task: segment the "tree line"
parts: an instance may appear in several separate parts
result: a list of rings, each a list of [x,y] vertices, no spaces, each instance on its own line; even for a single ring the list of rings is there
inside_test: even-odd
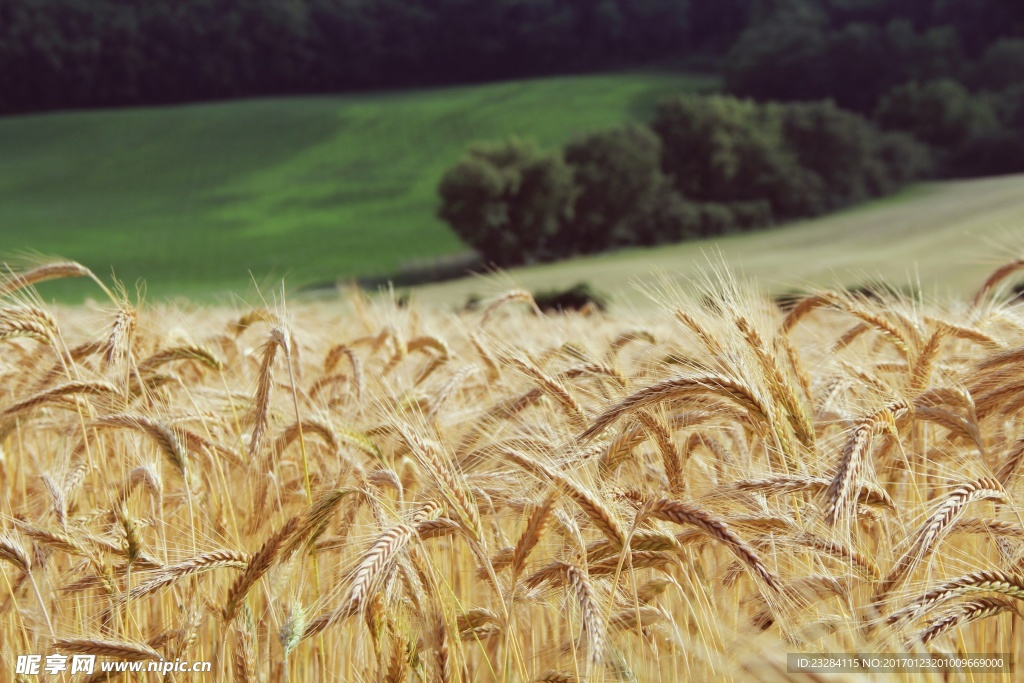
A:
[[[726,20],[682,0],[334,0],[3,0],[0,4],[0,113],[60,108],[153,104],[261,95],[332,92],[356,89],[436,85],[622,67],[673,58],[681,45],[702,45],[714,37],[735,36],[743,29],[744,12]]]
[[[954,79],[972,91],[1000,89],[1011,79],[1020,80],[1020,45],[996,44],[1024,37],[1024,4],[1016,0],[542,0],[130,0],[3,0],[0,4],[0,112],[80,107],[152,104],[259,95],[331,92],[354,89],[435,85],[665,63],[699,63],[724,70],[732,93],[768,99],[833,99],[841,106],[870,114],[888,89],[910,80]]]
[[[929,172],[933,162],[928,148],[904,133],[884,132],[860,115],[840,109],[833,102],[766,104],[724,96],[690,96],[673,98],[661,103],[650,126],[634,124],[597,132],[575,139],[559,150],[543,150],[525,140],[474,145],[440,180],[441,216],[463,240],[477,250],[486,261],[505,266],[549,260],[629,246],[646,246],[762,228],[783,220],[812,216],[894,191]]]
[[[935,150],[935,174],[942,176],[973,176],[1024,171],[1024,4],[1016,0],[919,0],[865,1],[776,0],[759,4],[752,12],[749,24],[722,60],[726,89],[732,94],[761,100],[802,101],[828,99],[873,119],[881,128],[907,132]]]

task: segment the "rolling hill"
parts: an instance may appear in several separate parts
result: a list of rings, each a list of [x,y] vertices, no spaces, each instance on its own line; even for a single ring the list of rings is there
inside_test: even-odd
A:
[[[284,276],[292,287],[346,277],[387,273],[409,261],[450,254],[464,247],[436,216],[436,182],[472,141],[519,136],[553,146],[581,133],[630,120],[647,120],[659,98],[686,90],[716,88],[715,78],[646,72],[529,80],[457,88],[334,96],[257,100],[158,108],[62,113],[0,119],[0,254],[4,259],[26,251],[80,260],[103,277],[113,272],[130,287],[144,277],[151,297],[183,295],[207,300],[222,291],[251,289],[253,281],[267,285]],[[44,295],[73,299],[80,295],[80,287],[60,282],[44,288]]]

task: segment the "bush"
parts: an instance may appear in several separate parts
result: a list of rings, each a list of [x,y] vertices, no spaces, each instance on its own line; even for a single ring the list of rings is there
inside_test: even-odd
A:
[[[786,105],[783,116],[783,135],[788,146],[793,150],[800,165],[819,179],[822,185],[817,203],[821,210],[830,210],[895,191],[910,181],[928,174],[931,167],[931,159],[926,148],[906,135],[895,133],[883,133],[863,117],[840,109],[830,102]]]
[[[749,231],[771,225],[774,221],[774,217],[770,202],[763,200],[758,201],[736,202],[729,205],[733,216],[734,227],[740,231]]]
[[[701,236],[720,236],[733,232],[736,224],[735,216],[730,205],[714,202],[706,202],[699,205]]]
[[[557,253],[555,242],[562,225],[571,215],[575,193],[572,170],[558,154],[544,153],[531,143],[514,140],[503,144],[475,146],[443,177],[439,189],[442,202],[438,215],[468,244],[477,250],[485,260],[505,267],[550,257]]]
[[[875,194],[879,196],[896,191],[912,181],[929,177],[935,173],[935,161],[931,149],[907,134],[895,132],[883,132],[879,138],[877,154],[881,164],[876,170],[877,174],[873,180],[877,188]]]
[[[1024,82],[1013,87],[1005,89],[997,95],[991,97],[991,103],[1001,124],[1007,128],[1014,131],[1024,137]]]
[[[568,310],[583,311],[594,309],[601,311],[606,311],[610,300],[606,295],[596,290],[588,282],[580,282],[568,288],[547,290],[534,293],[533,298],[540,310],[549,313],[560,313]]]
[[[484,269],[484,265],[478,253],[471,251],[426,259],[419,259],[403,263],[394,271],[386,274],[358,277],[355,282],[362,288],[372,290],[387,286],[407,287],[462,278]]]
[[[876,151],[877,131],[862,117],[840,109],[830,102],[809,103],[786,106],[783,116],[783,136],[788,146],[793,150],[800,165],[820,178],[822,183],[820,205],[826,210],[868,198],[874,194],[869,179]]]

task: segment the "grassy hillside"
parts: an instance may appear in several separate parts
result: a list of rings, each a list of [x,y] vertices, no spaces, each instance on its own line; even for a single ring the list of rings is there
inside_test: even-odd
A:
[[[435,187],[443,170],[457,159],[470,141],[518,135],[552,146],[577,134],[630,119],[647,119],[658,99],[685,89],[714,88],[714,78],[647,73],[520,81],[474,87],[351,96],[246,101],[207,105],[18,117],[0,119],[0,255],[29,250],[77,259],[103,275],[113,270],[128,284],[145,276],[151,295],[201,295],[210,291],[247,288],[252,276],[261,283],[283,275],[293,285],[355,275],[387,273],[411,258],[427,258],[460,250],[462,245],[435,216]],[[57,295],[80,290],[60,284],[44,291]]]
[[[972,291],[995,265],[1024,249],[1024,174],[986,179],[920,184],[898,194],[847,211],[769,231],[687,243],[660,248],[629,250],[522,269],[487,280],[472,278],[418,288],[414,297],[424,302],[462,303],[469,294],[487,295],[517,285],[533,290],[567,286],[579,281],[588,281],[621,303],[644,305],[647,299],[633,284],[637,282],[654,283],[658,269],[684,285],[712,260],[718,262],[718,251],[734,269],[758,280],[764,290],[779,292],[809,286],[855,285],[882,278],[895,283],[920,285],[924,293],[961,294]]]

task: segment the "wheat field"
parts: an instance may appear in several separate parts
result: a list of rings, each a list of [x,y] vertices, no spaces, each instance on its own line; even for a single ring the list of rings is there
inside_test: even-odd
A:
[[[664,287],[650,292],[660,312],[539,314],[528,293],[515,290],[461,313],[352,294],[346,302],[234,309],[140,304],[74,262],[52,263],[9,273],[0,286],[0,680],[108,680],[107,674],[24,676],[14,670],[18,654],[88,653],[111,659],[212,661],[211,674],[137,674],[124,680],[294,681],[703,681],[976,680],[966,672],[827,675],[787,672],[786,653],[1021,653],[1024,536],[1019,469],[1024,456],[1024,307],[1009,300],[1007,284],[1024,259],[997,269],[969,301],[819,291],[785,311],[730,275],[710,272],[694,295]],[[32,287],[45,279],[77,277],[99,302],[72,308],[46,308]]]

